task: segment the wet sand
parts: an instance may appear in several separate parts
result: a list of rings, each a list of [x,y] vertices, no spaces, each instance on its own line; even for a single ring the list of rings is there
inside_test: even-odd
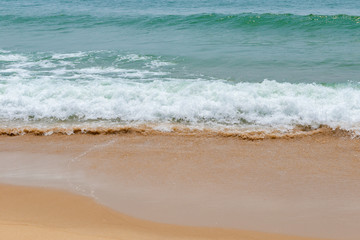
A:
[[[213,228],[186,227],[156,223],[140,220],[126,216],[98,204],[88,198],[56,190],[26,187],[0,185],[1,196],[0,199],[0,205],[2,209],[0,217],[0,235],[2,239],[12,240],[33,239],[31,240],[44,239],[90,240],[121,239],[196,239],[227,239],[248,240],[252,239],[287,240],[311,240],[311,238],[304,238],[274,234],[270,234],[254,232]]]
[[[161,135],[122,134],[108,135],[79,135],[70,135],[0,137],[0,182],[4,183],[62,189],[86,196],[117,211],[130,216],[155,222],[202,227],[210,227],[197,232],[195,238],[219,236],[224,239],[282,239],[268,237],[240,238],[242,230],[246,230],[320,238],[343,239],[357,239],[360,235],[360,141],[347,136],[326,134],[287,139],[271,139],[252,141],[232,137],[208,136],[187,136],[167,134]],[[79,212],[80,216],[91,209],[104,208],[85,198],[47,189],[19,188],[1,186],[1,207],[6,210],[6,214],[1,211],[0,220],[1,232],[22,228],[24,232],[31,231],[35,234],[45,224],[46,231],[56,231],[65,234],[63,230],[67,226],[46,224],[48,220],[32,221],[43,214],[58,220],[51,211],[41,209],[42,204],[37,208],[32,205],[41,202],[47,202],[53,193],[91,203],[87,211]],[[70,214],[83,204],[67,203],[66,207],[58,208],[62,204],[60,195],[54,203],[48,202],[55,209],[69,209],[69,214],[63,213],[64,222],[79,221]],[[137,239],[159,235],[163,227],[153,228],[157,224],[133,219],[147,224],[157,233],[139,233],[136,229],[131,234],[140,234]],[[107,231],[104,224],[91,228],[79,227],[77,234],[86,234],[92,231]],[[167,233],[174,238],[181,237],[190,240],[189,235],[181,235],[173,225]],[[25,218],[24,211],[15,211],[20,205],[35,210]],[[30,201],[28,197],[18,197],[30,192],[43,194]],[[114,227],[115,235],[104,235],[104,237],[121,238],[121,228]],[[220,235],[205,234],[208,230],[219,232]],[[94,216],[92,221],[100,221],[101,217]],[[218,230],[219,227],[239,230]],[[119,213],[106,209],[121,218]],[[21,203],[10,199],[22,199]],[[10,191],[17,192],[12,198]],[[126,220],[130,228],[133,223]],[[7,206],[4,201],[13,204]],[[179,227],[186,230],[193,228]],[[86,213],[83,218],[88,219]]]

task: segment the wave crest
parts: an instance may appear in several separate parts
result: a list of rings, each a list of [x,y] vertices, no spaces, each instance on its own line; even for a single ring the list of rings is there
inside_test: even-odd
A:
[[[144,15],[134,16],[130,15],[110,17],[109,16],[77,15],[68,15],[64,14],[37,16],[26,16],[6,15],[0,16],[0,22],[2,25],[25,24],[37,24],[50,26],[52,25],[60,30],[64,30],[63,27],[74,28],[83,27],[87,28],[101,26],[114,26],[123,27],[130,26],[152,28],[161,27],[176,27],[190,29],[201,26],[208,27],[246,28],[251,27],[271,27],[275,28],[288,27],[297,27],[306,28],[307,30],[318,29],[321,27],[332,27],[352,29],[360,27],[360,16],[354,16],[342,14],[336,15],[318,15],[314,14],[306,15],[263,13],[262,14],[252,13],[229,14],[209,13],[204,14],[182,15]]]

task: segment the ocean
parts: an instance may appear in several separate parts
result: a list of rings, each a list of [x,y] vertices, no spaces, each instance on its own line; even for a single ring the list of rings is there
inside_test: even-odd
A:
[[[355,0],[278,1],[186,0],[141,0],[137,1],[125,0],[35,0],[0,0],[0,129],[2,134],[21,134],[36,132],[43,134],[89,132],[99,129],[110,132],[114,129],[151,129],[162,132],[197,130],[209,130],[215,132],[271,132],[286,133],[296,130],[307,131],[325,127],[349,131],[356,135],[360,135],[360,2]]]

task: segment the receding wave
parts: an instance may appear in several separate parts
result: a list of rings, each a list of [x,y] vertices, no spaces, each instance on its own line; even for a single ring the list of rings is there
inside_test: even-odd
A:
[[[360,16],[354,16],[342,14],[336,15],[318,15],[314,14],[306,15],[282,14],[266,13],[259,14],[253,13],[245,13],[229,15],[230,14],[209,13],[205,14],[183,15],[143,15],[137,16],[129,15],[108,17],[110,16],[76,15],[68,15],[64,14],[54,15],[30,16],[4,15],[0,17],[0,22],[3,26],[18,24],[35,24],[51,26],[64,30],[60,27],[76,28],[106,26],[115,26],[124,27],[128,26],[135,27],[169,27],[183,29],[189,29],[201,27],[205,27],[238,28],[256,28],[261,27],[280,28],[284,27],[297,28],[303,28],[309,30],[317,30],[324,27],[330,27],[350,29],[359,28],[360,24]]]

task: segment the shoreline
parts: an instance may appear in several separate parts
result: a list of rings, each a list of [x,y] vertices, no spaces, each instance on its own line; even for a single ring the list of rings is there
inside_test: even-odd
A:
[[[84,124],[85,125],[71,125],[39,127],[39,126],[8,127],[0,128],[0,136],[20,136],[29,135],[33,136],[72,135],[132,135],[136,134],[146,136],[186,136],[209,137],[222,137],[237,138],[241,140],[249,140],[253,141],[271,139],[294,139],[314,136],[315,137],[323,136],[338,137],[345,137],[355,139],[360,139],[360,134],[356,128],[344,129],[337,127],[336,128],[325,125],[314,127],[306,125],[301,125],[290,128],[278,128],[262,127],[264,128],[249,127],[245,128],[225,126],[220,125],[216,127],[212,126],[202,126],[178,124],[141,124],[117,126],[92,126]]]
[[[121,213],[141,219],[172,224],[204,227],[209,226],[217,228],[248,229],[252,231],[321,238],[344,239],[355,240],[360,233],[357,224],[360,219],[360,212],[358,208],[360,177],[360,140],[341,135],[321,134],[297,138],[268,139],[252,141],[229,137],[194,135],[147,135],[128,133],[129,134],[95,135],[86,134],[39,136],[28,135],[20,136],[0,136],[0,183],[55,188],[87,196]]]

